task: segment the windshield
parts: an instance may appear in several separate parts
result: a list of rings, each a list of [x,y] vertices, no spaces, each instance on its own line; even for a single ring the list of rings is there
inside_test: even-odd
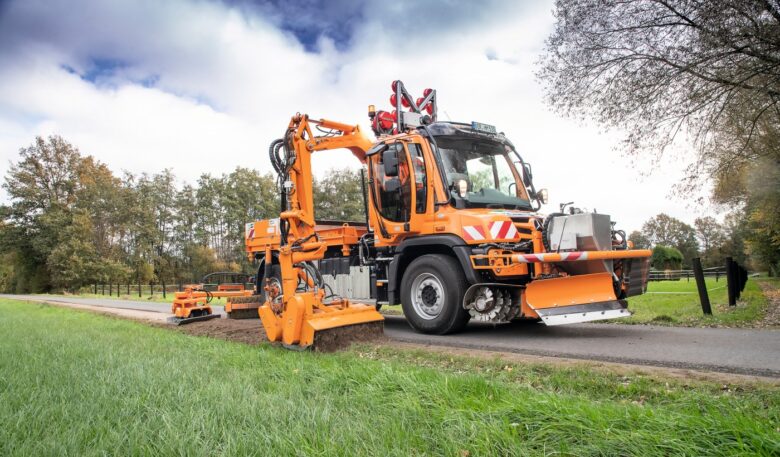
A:
[[[525,187],[520,181],[510,155],[512,151],[509,147],[499,143],[468,138],[441,136],[436,139],[448,186],[458,191],[461,179],[466,182],[467,192],[464,199],[470,207],[531,208]]]

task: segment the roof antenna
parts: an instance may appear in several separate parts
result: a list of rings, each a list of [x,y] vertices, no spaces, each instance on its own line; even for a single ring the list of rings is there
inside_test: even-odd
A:
[[[451,118],[448,113],[444,109],[444,113],[447,118],[448,121],[452,122]]]

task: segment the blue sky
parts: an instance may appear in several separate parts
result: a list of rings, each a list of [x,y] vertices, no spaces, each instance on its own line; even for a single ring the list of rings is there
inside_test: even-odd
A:
[[[491,123],[506,132],[533,166],[537,186],[550,188],[553,211],[563,200],[611,214],[626,229],[638,228],[649,216],[664,211],[688,221],[707,211],[667,198],[669,188],[680,176],[672,159],[655,165],[656,172],[643,178],[636,170],[652,167],[630,163],[617,152],[621,132],[602,132],[598,126],[561,117],[544,104],[542,86],[533,74],[545,40],[553,25],[552,1],[352,1],[154,0],[4,0],[0,7],[0,172],[4,174],[20,148],[31,144],[36,135],[58,134],[117,171],[152,172],[171,167],[181,180],[193,182],[201,173],[223,173],[241,165],[271,172],[264,150],[284,130],[291,115],[300,112],[368,127],[366,105],[387,106],[390,81],[401,78],[415,94],[427,87],[437,88],[442,119]],[[316,169],[357,165],[348,152],[335,152],[315,158]]]

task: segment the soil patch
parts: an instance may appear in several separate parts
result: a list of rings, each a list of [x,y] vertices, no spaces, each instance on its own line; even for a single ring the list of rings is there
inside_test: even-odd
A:
[[[386,339],[383,334],[384,321],[379,321],[341,327],[320,331],[315,333],[314,342],[314,347],[316,352],[332,352],[347,348],[356,342],[363,343],[368,342],[383,341]]]
[[[191,335],[215,338],[252,345],[257,345],[268,340],[260,319],[231,319],[222,318],[176,326],[154,323],[158,326],[173,329]],[[356,342],[376,342],[384,340],[382,322],[373,323],[336,328],[322,331],[316,333],[314,347],[317,352],[333,352],[347,348]]]
[[[195,322],[184,325],[176,326],[165,324],[156,323],[157,326],[173,329],[180,332],[196,336],[203,336],[253,345],[257,345],[268,341],[265,332],[259,319],[243,319],[239,320],[220,318],[206,321]]]
[[[780,327],[780,288],[771,282],[769,281],[757,281],[768,301],[768,306],[764,318],[758,323],[757,327]]]

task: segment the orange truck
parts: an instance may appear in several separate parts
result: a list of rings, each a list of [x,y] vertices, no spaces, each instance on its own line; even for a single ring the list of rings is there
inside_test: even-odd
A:
[[[409,324],[417,331],[434,334],[461,332],[469,321],[499,324],[522,318],[555,325],[629,316],[627,298],[646,292],[650,250],[634,250],[623,232],[615,229],[610,216],[573,209],[543,216],[538,211],[547,200],[547,191],[535,189],[531,166],[522,158],[511,141],[489,124],[438,121],[436,91],[427,88],[421,97],[414,99],[400,80],[392,82],[391,111],[378,111],[370,105],[369,116],[375,139],[369,139],[359,127],[297,114],[292,118],[284,136],[270,145],[270,159],[279,177],[280,217],[246,224],[246,252],[258,265],[254,305],[244,300],[240,307],[255,306],[270,340],[298,347],[317,346],[317,338],[328,330],[339,330],[342,335],[365,336],[356,326],[366,326],[381,332],[383,318],[377,309],[387,305],[400,305]],[[348,149],[363,166],[368,178],[364,183],[365,223],[315,220],[311,155],[334,149]]]

